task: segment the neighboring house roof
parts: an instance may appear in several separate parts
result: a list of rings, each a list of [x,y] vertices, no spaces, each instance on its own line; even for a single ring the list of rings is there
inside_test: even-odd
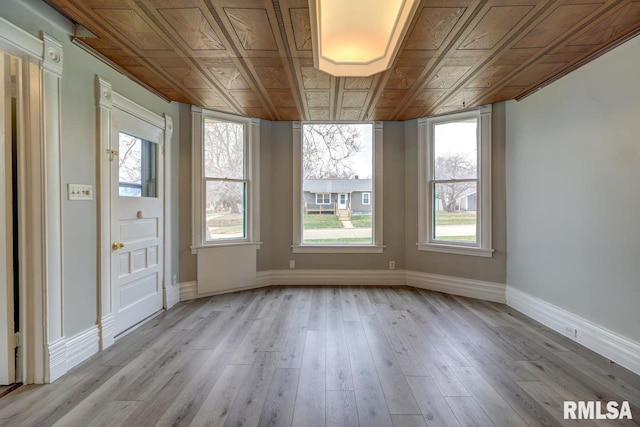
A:
[[[372,191],[372,179],[321,179],[317,180],[303,180],[303,191],[313,193],[348,193],[356,191]]]

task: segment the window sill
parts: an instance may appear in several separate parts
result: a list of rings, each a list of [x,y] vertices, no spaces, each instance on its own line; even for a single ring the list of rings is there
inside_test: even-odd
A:
[[[417,245],[419,250],[443,253],[462,255],[482,257],[492,258],[495,249],[489,249],[470,247],[466,247],[450,245],[427,243],[418,243]]]
[[[345,245],[341,246],[333,245],[291,245],[293,253],[315,253],[338,254],[343,254],[350,253],[354,254],[363,253],[383,253],[385,246],[381,245],[357,246],[349,246]]]
[[[262,242],[226,242],[220,243],[210,244],[198,246],[190,246],[191,254],[197,254],[199,250],[215,248],[227,247],[244,246],[253,246],[257,249],[260,249]]]

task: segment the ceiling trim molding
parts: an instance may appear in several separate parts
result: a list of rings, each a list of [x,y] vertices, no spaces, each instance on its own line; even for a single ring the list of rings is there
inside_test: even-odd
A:
[[[76,37],[72,37],[71,42],[92,56],[128,78],[168,103],[172,102],[172,100],[147,84],[129,72],[125,69],[108,58],[95,50],[80,39]]]

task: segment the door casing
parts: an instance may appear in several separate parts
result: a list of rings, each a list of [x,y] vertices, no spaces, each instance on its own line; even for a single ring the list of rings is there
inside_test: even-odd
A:
[[[110,347],[115,341],[115,329],[113,309],[113,293],[111,283],[111,223],[110,168],[113,155],[111,151],[112,125],[112,111],[116,108],[142,120],[162,130],[164,135],[164,246],[163,257],[164,263],[163,306],[166,310],[179,301],[178,286],[172,282],[170,241],[171,205],[170,183],[171,179],[170,171],[171,167],[170,143],[173,130],[172,118],[168,115],[161,116],[141,106],[112,90],[111,83],[100,76],[96,76],[96,85],[98,105],[98,178],[98,212],[99,234],[98,239],[99,275],[99,312],[98,323],[101,350]]]

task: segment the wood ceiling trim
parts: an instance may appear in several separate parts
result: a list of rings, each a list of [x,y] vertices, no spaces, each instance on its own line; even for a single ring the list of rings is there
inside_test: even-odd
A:
[[[158,90],[152,87],[142,80],[128,71],[128,70],[124,68],[88,45],[78,37],[72,36],[71,42],[99,60],[106,63],[117,71],[143,87],[160,98],[167,102],[171,102],[170,98]]]
[[[513,70],[505,75],[494,84],[489,87],[481,94],[470,102],[479,106],[483,100],[493,99],[492,95],[502,90],[507,87],[508,83],[519,76],[523,72],[536,64],[546,55],[554,49],[554,45],[541,47],[518,47],[522,40],[526,38],[533,29],[540,28],[537,26],[556,12],[557,8],[548,7],[545,13],[541,14],[535,22],[532,22],[526,27],[530,29],[526,33],[522,33],[518,39],[512,41],[505,51],[508,53],[518,50],[526,51],[528,55],[524,55],[525,60],[517,61],[520,63]],[[473,78],[498,63],[505,56],[504,52],[503,55],[494,57],[469,78],[468,81],[462,82],[461,87],[473,81]],[[598,13],[605,5],[602,2],[599,7],[589,13],[578,22],[582,25],[586,25],[591,19],[593,15]],[[564,35],[571,31],[572,26],[570,29],[565,30]]]
[[[273,120],[278,118],[277,111],[263,85],[258,80],[252,64],[248,63],[239,47],[234,41],[241,42],[235,36],[235,31],[231,32],[230,23],[227,24],[221,15],[219,8],[215,6],[208,0],[203,0],[202,3],[205,9],[209,12],[210,16],[222,33],[226,42],[229,51],[235,53],[231,57],[245,79],[260,95],[260,101],[269,117],[261,117],[264,118],[269,118]]]
[[[477,0],[468,7],[462,17],[458,19],[455,25],[445,39],[440,48],[437,52],[437,56],[429,68],[425,68],[410,90],[409,89],[398,106],[394,108],[389,120],[398,120],[404,108],[411,103],[414,98],[425,88],[427,81],[444,59],[446,54],[451,51],[453,47],[470,25],[477,24],[476,20],[482,10],[489,4],[488,0]]]
[[[282,12],[282,8],[279,0],[272,0],[273,11],[278,25],[278,33],[286,58],[286,62],[289,67],[287,69],[287,75],[291,84],[292,95],[296,103],[296,106],[302,118],[308,117],[309,112],[305,101],[302,96],[303,90],[299,82],[303,81],[300,69],[300,64],[297,55],[294,56],[291,49],[292,44],[297,47],[293,25],[290,18],[287,25]]]
[[[75,15],[79,18],[78,23],[79,21],[93,24],[85,27],[91,28],[91,31],[99,37],[103,37],[110,41],[115,41],[116,45],[121,46],[122,50],[132,56],[139,58],[141,62],[149,68],[154,74],[159,75],[170,84],[172,89],[185,92],[192,101],[196,103],[197,97],[191,91],[183,87],[174,79],[164,73],[162,69],[145,57],[143,53],[130,45],[113,32],[111,28],[103,24],[99,16],[90,8],[80,2],[80,4],[75,0],[68,0],[69,5],[73,7]]]
[[[480,95],[472,96],[474,94],[482,91],[465,89],[466,84],[482,70],[484,69],[503,53],[510,46],[520,37],[531,24],[539,20],[550,7],[553,2],[537,2],[537,6],[531,6],[527,13],[521,17],[516,25],[511,26],[510,30],[502,35],[499,40],[494,43],[490,50],[482,49],[488,53],[488,56],[478,63],[478,62],[448,90],[446,94],[437,100],[427,114],[435,113],[439,114],[450,111],[454,108],[463,109],[476,106],[475,101]],[[457,46],[460,47],[476,29],[480,22],[491,12],[487,10],[473,29],[467,34],[461,36],[460,41]],[[487,4],[487,8],[493,8],[495,3]],[[467,99],[464,95],[473,97],[471,99]]]
[[[74,7],[76,12],[90,20],[96,26],[93,32],[110,40],[115,40],[117,45],[121,46],[124,51],[137,58],[156,74],[160,75],[171,85],[171,89],[180,92],[185,93],[190,103],[197,105],[202,103],[201,97],[195,89],[191,89],[186,87],[174,77],[167,73],[157,62],[157,58],[150,58],[146,55],[147,51],[141,51],[135,46],[131,46],[126,40],[122,40],[119,35],[114,33],[110,28],[103,25],[99,14],[87,6],[78,4],[75,0],[70,0]],[[222,110],[238,114],[242,114],[242,110],[238,106],[228,102],[228,99],[225,99],[227,105],[218,107]],[[173,50],[172,52],[184,60],[188,61],[187,55],[182,52]],[[128,1],[127,6],[134,8],[138,6]],[[159,33],[159,36],[167,37],[163,33]]]
[[[609,1],[602,4],[595,10],[580,21],[578,25],[573,27],[567,31],[554,43],[543,49],[539,50],[538,54],[530,56],[528,60],[523,61],[521,65],[515,70],[504,78],[501,82],[485,92],[476,99],[488,98],[491,92],[496,92],[510,87],[509,84],[536,65],[541,62],[544,57],[569,44],[569,40],[571,40],[578,36],[583,32],[588,31],[596,26],[602,21],[615,12],[617,7],[621,7],[624,2],[616,1]],[[521,99],[525,97],[565,75],[571,70],[575,70],[580,66],[585,64],[596,57],[601,55],[605,52],[599,52],[603,47],[595,49],[579,58],[564,64],[561,70],[547,73],[547,75],[539,78],[534,82],[521,89],[515,97],[515,99]]]
[[[514,97],[518,101],[527,97],[544,87],[558,80],[581,67],[603,55],[630,40],[640,35],[640,24],[639,26],[616,40],[603,46],[597,50],[570,65],[560,72],[526,91],[519,94]]]
[[[368,78],[336,78],[313,68],[311,29],[307,0],[46,0],[96,34],[99,38],[82,40],[89,48],[170,99],[243,115],[275,120],[403,120],[459,110],[486,103],[524,97],[537,88],[556,80],[640,32],[640,0],[422,0],[390,69]]]

